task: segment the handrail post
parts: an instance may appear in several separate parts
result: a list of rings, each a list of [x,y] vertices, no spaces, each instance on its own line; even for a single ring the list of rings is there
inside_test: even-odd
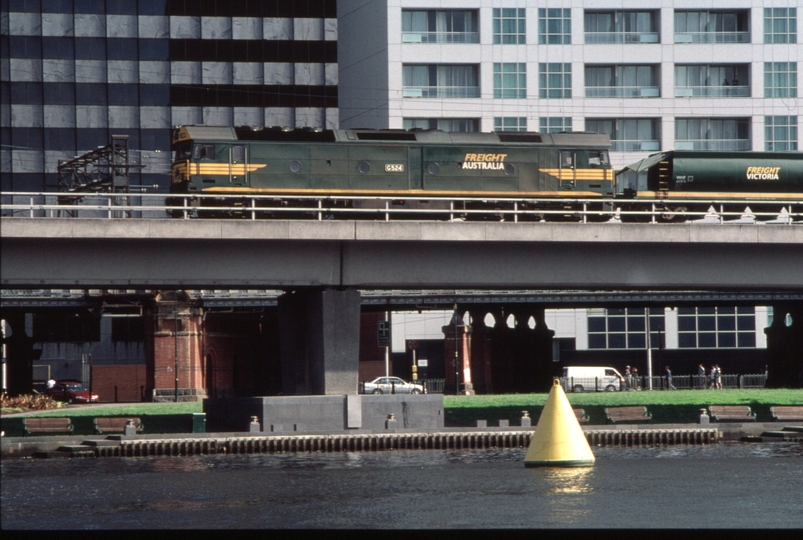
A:
[[[518,201],[515,201],[514,204],[514,223],[517,223],[518,221]]]
[[[320,198],[318,201],[318,206],[317,219],[318,221],[322,221],[322,201]]]
[[[251,214],[251,220],[255,220],[256,218],[256,210],[255,212],[256,204],[256,200],[252,198],[251,201],[251,209],[252,207]]]
[[[385,202],[385,211],[386,209],[385,216],[385,221],[388,222],[389,220],[389,206],[390,202],[391,201],[387,200]]]
[[[184,210],[183,211],[183,219],[185,220],[189,219],[188,213],[187,206],[188,201],[186,195],[182,198]]]

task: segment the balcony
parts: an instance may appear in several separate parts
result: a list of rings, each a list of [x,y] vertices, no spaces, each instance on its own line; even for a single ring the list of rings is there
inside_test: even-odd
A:
[[[429,44],[438,43],[456,44],[473,43],[479,43],[479,32],[402,32],[402,43],[425,43]]]
[[[656,32],[585,32],[585,44],[628,44],[659,43],[659,33]]]
[[[750,90],[749,86],[687,86],[675,87],[674,97],[691,97],[714,98],[750,97]]]
[[[625,152],[652,151],[656,151],[660,150],[660,142],[657,140],[611,140],[611,147],[612,151]]]
[[[750,151],[750,139],[703,139],[701,140],[675,140],[675,150],[721,151]]]
[[[585,88],[585,97],[590,98],[645,98],[660,97],[659,87],[655,86],[615,86],[605,87],[596,86]]]
[[[674,37],[675,43],[750,43],[750,33],[746,31],[743,32],[688,32],[676,33]]]
[[[405,98],[437,98],[441,99],[452,98],[480,98],[480,89],[476,86],[418,86],[414,87],[410,87],[404,87],[402,95]]]

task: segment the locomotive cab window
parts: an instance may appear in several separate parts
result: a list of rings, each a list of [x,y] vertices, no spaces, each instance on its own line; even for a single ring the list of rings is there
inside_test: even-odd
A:
[[[175,160],[178,161],[191,159],[193,151],[193,147],[191,143],[180,143],[175,145],[175,152],[176,150]]]
[[[243,163],[245,160],[245,150],[243,146],[236,145],[232,147],[231,152],[231,157],[232,163]]]
[[[192,156],[194,160],[199,160],[204,158],[209,159],[215,159],[215,145],[195,144],[193,150],[193,156]]]
[[[608,165],[608,156],[607,151],[588,151],[588,163],[589,167],[602,167]]]
[[[574,159],[573,155],[571,151],[561,151],[560,158],[561,168],[574,168]]]

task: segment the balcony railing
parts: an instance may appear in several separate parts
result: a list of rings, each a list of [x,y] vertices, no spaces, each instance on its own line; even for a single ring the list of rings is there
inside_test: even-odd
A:
[[[585,97],[590,98],[636,98],[659,97],[660,93],[659,87],[649,86],[613,86],[607,87],[596,86],[585,88]]]
[[[403,87],[403,97],[408,98],[480,98],[480,89],[476,86],[428,86],[422,87]]]
[[[750,150],[750,139],[700,139],[696,140],[675,140],[675,149],[680,150],[720,151],[746,151]]]
[[[675,43],[750,43],[750,36],[749,32],[683,32],[681,33],[675,33]]]
[[[585,40],[586,44],[619,44],[624,43],[631,44],[654,43],[659,43],[659,32],[585,32]]]
[[[716,98],[741,97],[750,97],[750,87],[746,85],[740,85],[738,86],[681,86],[675,87],[674,93],[675,97],[693,97]]]
[[[479,43],[479,32],[403,32],[402,37],[402,43],[408,43]]]
[[[614,151],[656,151],[660,150],[660,141],[656,140],[611,140],[612,148],[610,148]]]

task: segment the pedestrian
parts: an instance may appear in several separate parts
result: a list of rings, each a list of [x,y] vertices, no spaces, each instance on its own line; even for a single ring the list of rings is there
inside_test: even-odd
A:
[[[641,390],[641,383],[640,378],[638,374],[637,368],[633,367],[632,370],[633,385],[636,391],[637,390]]]
[[[56,382],[54,379],[50,378],[47,382],[47,389],[51,389],[55,386]]]
[[[667,382],[667,388],[670,390],[676,390],[672,383],[672,373],[669,366],[665,367]]]
[[[739,84],[739,80],[737,75],[735,74],[734,74],[732,82],[732,86],[738,86]]]
[[[716,365],[712,365],[710,370],[709,373],[709,383],[708,388],[711,389],[715,389],[716,387]]]
[[[631,369],[629,365],[625,368],[624,374],[626,389],[628,390],[632,390],[632,378]]]
[[[701,389],[705,389],[706,385],[706,373],[703,364],[699,364],[698,369],[698,375],[699,385]]]
[[[717,389],[721,389],[723,388],[722,383],[722,373],[721,368],[720,368],[717,363],[716,368],[716,387]]]

